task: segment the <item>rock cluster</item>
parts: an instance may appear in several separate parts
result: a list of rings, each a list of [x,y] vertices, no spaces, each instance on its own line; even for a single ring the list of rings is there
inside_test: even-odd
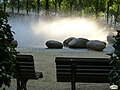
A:
[[[86,49],[89,49],[99,51],[104,51],[102,50],[106,47],[106,43],[102,41],[98,40],[89,40],[85,38],[80,38],[70,37],[66,39],[63,41],[63,43],[56,40],[49,40],[46,42],[46,46],[49,48],[55,48],[60,49],[64,47],[62,46],[66,47],[73,48],[77,48],[84,49],[82,48]]]

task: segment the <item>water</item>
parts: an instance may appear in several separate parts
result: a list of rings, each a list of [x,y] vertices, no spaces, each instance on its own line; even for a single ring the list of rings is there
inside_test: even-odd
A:
[[[106,41],[106,36],[108,35],[108,31],[106,31],[104,27],[94,21],[94,20],[82,18],[76,17],[68,18],[64,18],[56,17],[48,19],[39,17],[39,19],[33,15],[28,15],[30,16],[24,15],[12,15],[9,19],[9,24],[10,24],[12,28],[11,28],[15,33],[14,38],[18,41],[19,45],[18,47],[29,47],[42,48],[46,47],[45,44],[46,41],[49,40],[56,40],[62,42],[67,38],[70,37],[74,37],[78,38],[81,37],[86,38],[90,40],[97,40]]]

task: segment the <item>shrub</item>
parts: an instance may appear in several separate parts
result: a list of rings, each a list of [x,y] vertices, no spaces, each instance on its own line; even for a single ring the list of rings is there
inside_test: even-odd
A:
[[[9,88],[11,80],[11,79],[13,75],[14,70],[15,62],[16,51],[12,52],[11,49],[13,48],[11,43],[12,41],[13,39],[14,41],[13,33],[12,33],[10,25],[8,23],[8,19],[7,21],[8,16],[5,12],[4,13],[0,7],[0,88],[6,89],[2,86],[5,85],[3,86],[8,86]]]
[[[112,57],[110,57],[111,61],[110,63],[113,67],[114,65],[114,67],[111,71],[109,75],[109,77],[110,83],[114,83],[120,87],[120,32],[118,29],[117,31],[117,35],[115,37],[116,41],[113,46],[115,48],[114,52],[113,52],[110,54],[108,54]]]

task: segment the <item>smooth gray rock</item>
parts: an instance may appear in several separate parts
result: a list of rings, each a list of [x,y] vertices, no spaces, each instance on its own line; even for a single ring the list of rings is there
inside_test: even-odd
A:
[[[76,38],[74,37],[70,37],[68,38],[63,41],[63,45],[67,47],[68,47],[68,43],[72,40]]]
[[[46,46],[49,48],[57,48],[58,49],[63,48],[63,44],[61,42],[54,40],[50,40],[46,42]]]
[[[15,48],[19,45],[18,44],[17,40],[13,40],[11,44],[12,44],[13,48]]]
[[[107,37],[108,44],[114,44],[116,42],[115,37],[116,36],[112,33],[109,33]]]
[[[68,45],[70,49],[71,48],[86,48],[86,43],[90,40],[83,38],[77,38],[72,40],[71,40]]]
[[[88,42],[87,42],[86,46],[88,49],[92,49],[98,51],[103,51],[104,47],[105,49],[106,43],[98,40],[92,40]]]
[[[104,47],[103,51],[111,52],[114,52],[115,49],[112,44],[107,44],[105,48]]]

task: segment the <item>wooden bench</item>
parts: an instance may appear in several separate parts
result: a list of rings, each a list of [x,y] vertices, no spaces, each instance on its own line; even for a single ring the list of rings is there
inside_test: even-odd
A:
[[[65,57],[56,57],[55,61],[56,63],[56,68],[57,82],[71,82],[71,89],[74,90],[76,89],[75,84],[77,82],[95,83],[110,83],[108,77],[109,73],[113,67],[111,66],[109,66],[109,60],[110,62],[109,58],[81,58]]]
[[[42,72],[36,72],[35,69],[34,64],[34,60],[32,55],[17,55],[16,60],[17,58],[16,65],[15,77],[17,80],[17,90],[27,90],[26,85],[28,80],[31,79],[36,79],[43,78],[43,76]]]

